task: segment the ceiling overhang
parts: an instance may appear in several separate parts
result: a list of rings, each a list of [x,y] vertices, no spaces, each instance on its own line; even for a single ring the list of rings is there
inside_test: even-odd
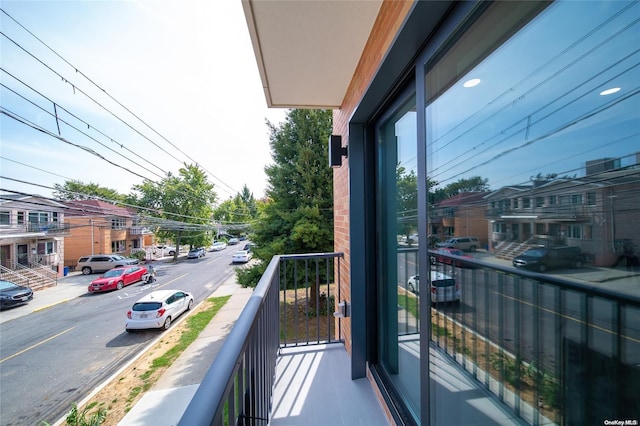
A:
[[[353,1],[337,0],[241,0],[259,70],[267,105],[276,108],[303,108],[336,109],[340,107],[381,6],[382,0]]]

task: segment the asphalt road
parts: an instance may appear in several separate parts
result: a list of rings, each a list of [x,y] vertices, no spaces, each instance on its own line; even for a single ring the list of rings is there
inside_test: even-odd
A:
[[[151,291],[159,289],[180,289],[192,293],[197,304],[205,299],[234,272],[230,256],[236,250],[232,247],[220,252],[208,252],[204,258],[157,264],[157,282],[150,284],[136,283],[118,291],[94,294],[88,293],[70,301],[2,323],[0,353],[0,404],[1,412],[0,425],[5,426],[42,424],[42,420],[51,424],[65,415],[73,403],[81,400],[97,386],[112,375],[131,358],[151,344],[161,335],[160,331],[153,330],[128,333],[124,331],[124,319],[128,310],[136,300]],[[99,275],[80,276],[66,279],[89,283]]]

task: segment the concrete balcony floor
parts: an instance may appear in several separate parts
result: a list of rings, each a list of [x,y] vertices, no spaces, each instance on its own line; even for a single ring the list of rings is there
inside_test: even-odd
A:
[[[275,426],[294,425],[319,426],[390,425],[367,379],[351,380],[350,360],[342,344],[283,348],[277,362],[276,381],[270,425]],[[433,409],[435,425],[460,425],[479,426],[524,424],[483,388],[437,350],[431,348],[432,376],[431,388],[438,403]]]

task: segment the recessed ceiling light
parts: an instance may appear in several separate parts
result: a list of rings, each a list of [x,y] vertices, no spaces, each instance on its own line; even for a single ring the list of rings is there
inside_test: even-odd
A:
[[[476,78],[466,81],[463,85],[463,87],[468,88],[470,88],[478,85],[479,83],[480,85],[481,80],[477,78]]]
[[[601,96],[604,96],[616,93],[620,91],[622,89],[618,87],[614,87],[616,88],[611,88],[603,91],[601,92],[600,93]]]

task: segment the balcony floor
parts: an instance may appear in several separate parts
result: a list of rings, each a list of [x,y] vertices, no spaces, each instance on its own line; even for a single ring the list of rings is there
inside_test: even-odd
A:
[[[389,424],[369,382],[366,378],[351,381],[350,359],[343,345],[333,344],[282,349],[277,361],[276,382],[273,399],[274,403],[270,422],[271,426],[296,425],[322,426],[385,425]],[[450,424],[474,426],[523,424],[498,401],[441,353],[431,348],[432,374],[432,391],[439,402],[434,410],[435,424]]]

